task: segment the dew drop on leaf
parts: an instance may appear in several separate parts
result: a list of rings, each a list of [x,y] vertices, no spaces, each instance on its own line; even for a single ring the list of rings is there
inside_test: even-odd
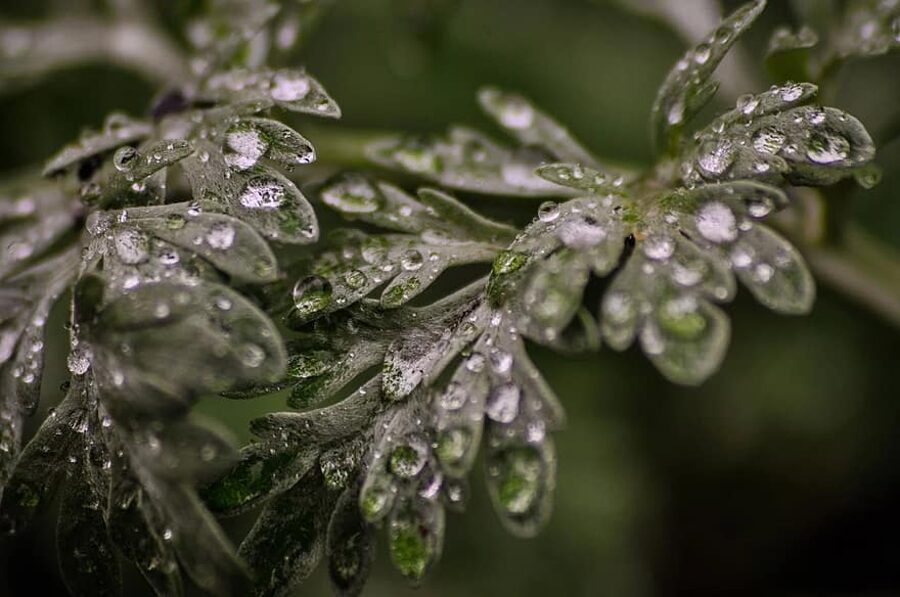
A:
[[[499,423],[507,424],[512,422],[518,414],[521,391],[519,387],[512,383],[506,383],[494,388],[489,395],[485,407],[485,413],[490,419]]]
[[[326,279],[317,275],[312,275],[298,281],[293,288],[293,299],[295,307],[301,317],[305,317],[322,311],[330,305],[332,299],[333,289],[331,283]]]
[[[279,207],[285,199],[285,188],[276,180],[269,177],[260,176],[252,179],[247,183],[239,198],[240,204],[247,208],[254,209],[274,209]]]
[[[149,239],[147,235],[140,231],[132,228],[123,228],[116,232],[114,238],[114,245],[117,257],[124,263],[130,265],[134,265],[146,262],[149,258]]]
[[[696,226],[701,235],[709,241],[718,244],[732,242],[737,238],[738,232],[736,219],[732,210],[725,204],[717,201],[713,201],[702,206],[696,216]]]
[[[127,172],[133,169],[139,155],[136,149],[130,146],[124,146],[116,151],[113,157],[113,164],[116,169],[121,172]]]
[[[830,164],[847,159],[850,149],[850,145],[848,140],[842,136],[831,132],[817,132],[812,135],[808,143],[807,152],[807,157],[812,161],[818,164]]]
[[[206,241],[212,249],[223,250],[230,248],[233,244],[235,237],[235,230],[230,224],[223,222],[215,222],[210,228],[206,234]]]
[[[404,252],[401,258],[401,267],[407,271],[416,271],[420,269],[424,262],[424,258],[421,252],[415,249],[409,249]]]
[[[409,438],[406,442],[394,447],[391,452],[389,462],[390,469],[393,474],[401,478],[410,478],[414,477],[420,473],[424,467],[427,460],[428,452],[427,444],[421,438]]]

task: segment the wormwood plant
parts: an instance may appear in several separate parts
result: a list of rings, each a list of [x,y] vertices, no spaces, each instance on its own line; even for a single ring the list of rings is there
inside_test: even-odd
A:
[[[359,594],[367,578],[376,528],[386,529],[391,560],[402,575],[418,583],[440,557],[446,509],[463,509],[475,454],[483,448],[487,486],[499,519],[513,535],[534,536],[551,514],[556,463],[552,435],[564,425],[563,407],[527,355],[526,340],[570,353],[638,345],[663,376],[678,384],[700,384],[720,366],[729,340],[729,320],[720,306],[735,297],[738,280],[764,306],[784,314],[808,313],[815,297],[814,279],[795,244],[797,215],[822,198],[808,187],[827,187],[853,177],[866,187],[876,183],[875,144],[861,122],[842,110],[817,103],[817,84],[788,81],[739,98],[734,108],[697,125],[695,118],[718,91],[713,71],[765,8],[765,0],[748,3],[729,16],[676,63],[659,90],[650,121],[658,159],[643,173],[605,164],[524,97],[489,87],[477,96],[481,106],[513,140],[508,145],[461,126],[442,136],[383,135],[364,147],[370,163],[420,178],[429,185],[415,191],[362,173],[344,172],[306,192],[348,222],[322,239],[313,207],[297,185],[316,153],[310,141],[277,119],[285,111],[337,119],[341,110],[316,79],[301,69],[268,67],[286,54],[323,7],[322,3],[216,0],[191,9],[189,62],[133,3],[111,20],[83,17],[100,31],[124,29],[147,32],[146,53],[113,53],[124,64],[169,80],[145,119],[114,114],[49,160],[40,179],[26,176],[7,185],[0,206],[0,312],[0,515],[7,531],[21,530],[57,490],[61,495],[57,527],[60,567],[73,595],[117,595],[121,584],[120,561],[131,562],[158,595],[182,595],[184,574],[209,594],[287,594],[325,558],[337,594]],[[900,2],[882,0],[847,1],[845,14],[817,15],[831,36],[820,43],[813,29],[776,31],[768,59],[776,73],[825,83],[843,61],[900,47]],[[65,397],[23,448],[23,423],[38,405],[47,314],[62,296],[69,302],[69,373]],[[191,405],[203,394],[246,399],[283,391],[292,411],[271,413],[251,422],[257,440],[238,451],[220,432],[190,415]],[[484,217],[448,193],[453,190],[488,195],[550,198],[524,229]],[[58,67],[49,48],[28,43],[28,30],[8,27],[21,41],[0,72],[8,80]],[[481,265],[482,277],[450,293],[425,291],[450,267]],[[235,550],[215,519],[257,509],[256,523]],[[69,20],[33,30],[68,30]],[[644,11],[672,3],[643,2]]]

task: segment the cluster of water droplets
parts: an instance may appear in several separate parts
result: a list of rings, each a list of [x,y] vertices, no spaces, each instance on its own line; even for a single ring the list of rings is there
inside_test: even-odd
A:
[[[808,102],[817,92],[816,87],[809,84],[788,83],[774,86],[764,94],[740,96],[734,110],[720,116],[694,136],[695,152],[683,165],[682,176],[689,185],[705,181],[754,180],[777,184],[786,180],[794,184],[830,184],[854,172],[870,161],[874,155],[874,144],[860,123],[851,116],[833,108],[802,104]]]

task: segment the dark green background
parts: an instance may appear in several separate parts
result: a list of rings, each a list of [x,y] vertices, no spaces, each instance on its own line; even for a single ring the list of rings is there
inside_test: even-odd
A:
[[[568,410],[568,428],[557,436],[559,471],[555,514],[541,537],[523,542],[505,534],[493,515],[477,473],[468,513],[449,516],[444,558],[417,594],[423,596],[492,595],[900,595],[900,388],[900,333],[883,321],[823,286],[811,317],[778,317],[742,294],[731,308],[734,340],[721,370],[699,390],[668,385],[636,350],[571,358],[534,348],[531,353]],[[454,122],[489,127],[473,98],[480,85],[495,84],[524,93],[562,121],[599,154],[619,161],[649,164],[648,114],[657,86],[684,46],[664,25],[640,19],[598,0],[462,0],[445,20],[424,27],[407,17],[414,0],[339,0],[304,48],[302,61],[342,105],[345,126],[437,132]],[[110,109],[142,114],[156,90],[132,74],[100,65],[58,73],[49,81],[0,95],[0,168],[11,173],[41,162],[87,125],[97,126]],[[837,102],[874,130],[900,109],[900,55],[854,64],[842,73]],[[855,218],[884,241],[900,248],[900,142],[879,149],[885,176],[881,187],[847,198]],[[28,585],[30,595],[58,592],[49,523],[3,551],[9,592]],[[248,418],[283,406],[275,399],[244,403],[204,400],[200,410],[225,422],[245,441]],[[413,594],[391,568],[383,547],[366,594],[378,597]],[[746,44],[749,56],[759,60],[772,27],[791,20],[784,2],[774,2]],[[47,404],[59,398],[63,356],[62,335],[50,340],[56,363],[46,381]],[[298,594],[325,595],[328,589],[322,569]],[[469,197],[471,204],[494,213],[510,207],[501,200]],[[291,121],[315,143],[320,123],[293,117]],[[4,14],[38,12],[30,3],[4,0]],[[518,214],[529,214],[537,204],[517,202]]]

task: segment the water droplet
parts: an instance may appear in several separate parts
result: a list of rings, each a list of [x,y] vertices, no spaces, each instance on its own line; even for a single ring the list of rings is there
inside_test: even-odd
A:
[[[788,102],[792,102],[798,100],[803,94],[803,87],[799,85],[794,84],[784,86],[781,90],[781,96],[784,101]]]
[[[700,65],[706,64],[709,60],[711,56],[711,45],[704,43],[697,45],[693,53],[693,58],[694,62]]]
[[[231,150],[224,155],[226,163],[231,167],[240,171],[246,170],[254,166],[264,154],[268,148],[268,144],[257,131],[242,124],[238,124],[227,132],[225,140],[226,147]]]
[[[698,306],[695,298],[691,296],[682,296],[665,301],[661,306],[658,313],[658,321],[664,330],[684,340],[694,340],[706,329],[707,321],[698,311]]]
[[[312,275],[298,281],[295,285],[293,291],[293,298],[295,307],[301,317],[305,317],[321,311],[328,307],[332,299],[332,285],[328,280],[320,276]]]
[[[850,149],[849,141],[844,137],[831,132],[823,132],[821,133],[814,133],[809,140],[807,150],[807,157],[812,161],[818,164],[830,164],[847,159]]]
[[[620,291],[613,291],[608,293],[604,298],[602,306],[604,317],[616,324],[622,324],[628,322],[635,316],[636,312],[634,301],[631,295],[625,293]]]
[[[310,82],[306,76],[298,73],[277,73],[273,80],[273,86],[271,90],[271,96],[274,100],[288,102],[297,101],[303,99],[310,92]]]
[[[391,472],[395,475],[401,478],[410,478],[414,477],[420,473],[424,467],[427,461],[428,451],[428,447],[424,440],[417,438],[409,438],[406,443],[394,447],[390,455],[389,464]]]
[[[751,94],[747,94],[739,97],[736,104],[736,108],[744,115],[750,115],[759,107],[759,99],[755,96]]]
[[[768,126],[762,128],[754,134],[752,141],[754,148],[761,153],[774,154],[781,150],[786,140],[786,135],[779,129],[773,126]]]
[[[539,207],[538,214],[540,221],[547,223],[552,222],[558,218],[560,214],[560,210],[558,204],[555,202],[549,201],[544,203]]]
[[[671,257],[675,250],[675,243],[672,238],[664,235],[652,235],[645,240],[643,244],[643,250],[645,255],[649,258],[655,260],[665,260]]]
[[[734,161],[735,157],[731,141],[724,139],[717,141],[708,141],[703,144],[700,149],[700,155],[697,161],[700,168],[708,174],[717,176],[725,173]]]
[[[129,228],[124,228],[117,231],[114,237],[114,245],[117,256],[124,263],[130,265],[134,265],[142,263],[149,259],[149,239],[145,234],[135,229]]]
[[[128,146],[124,146],[117,150],[113,158],[114,167],[121,172],[126,172],[133,169],[139,155],[135,148]]]
[[[517,98],[504,101],[499,113],[499,120],[505,127],[513,129],[525,129],[529,127],[533,124],[535,114],[533,109],[528,103]]]
[[[370,213],[375,211],[381,206],[375,189],[366,179],[359,177],[354,177],[346,180],[341,183],[330,186],[322,192],[321,197],[324,203],[333,208],[346,213]]]
[[[467,453],[471,444],[472,436],[470,431],[465,428],[453,428],[442,431],[439,435],[436,444],[436,453],[440,462],[446,466],[451,466],[458,465],[463,460]]]
[[[720,202],[715,201],[703,205],[696,215],[696,226],[702,236],[713,243],[725,243],[734,241],[738,235],[737,222],[734,214],[728,206]]]
[[[347,272],[344,276],[344,280],[348,287],[355,290],[364,287],[368,280],[366,276],[362,271],[354,269]]]
[[[466,402],[467,395],[465,390],[459,383],[451,381],[440,396],[439,403],[443,409],[452,411],[460,409]]]
[[[496,387],[491,391],[485,406],[485,413],[490,419],[499,423],[507,424],[512,422],[518,414],[521,391],[519,387],[511,383],[507,383]]]
[[[403,254],[401,258],[401,266],[404,270],[411,271],[416,271],[420,269],[424,262],[424,258],[421,252],[415,249],[408,249]]]
[[[259,346],[253,343],[245,343],[240,348],[239,353],[241,362],[246,366],[250,368],[257,368],[262,364],[265,358],[265,351]]]
[[[558,232],[558,236],[565,246],[576,249],[585,249],[593,247],[597,245],[607,237],[607,232],[595,219],[588,217],[566,221],[560,228]]]
[[[528,256],[522,252],[507,250],[500,252],[493,263],[492,269],[494,274],[499,275],[504,275],[514,273],[523,267],[528,262]]]
[[[485,356],[479,352],[473,352],[465,361],[465,369],[473,373],[478,373],[484,370],[485,362]]]
[[[93,356],[89,347],[83,344],[78,344],[69,352],[67,359],[67,367],[70,372],[75,375],[82,375],[86,373],[91,364]]]
[[[279,182],[272,178],[261,176],[252,179],[248,182],[239,198],[240,204],[247,208],[254,209],[274,209],[278,207],[283,203],[285,196],[285,189]]]
[[[215,222],[206,233],[206,240],[210,247],[219,250],[224,250],[231,247],[235,238],[235,229],[229,224],[225,222]]]

